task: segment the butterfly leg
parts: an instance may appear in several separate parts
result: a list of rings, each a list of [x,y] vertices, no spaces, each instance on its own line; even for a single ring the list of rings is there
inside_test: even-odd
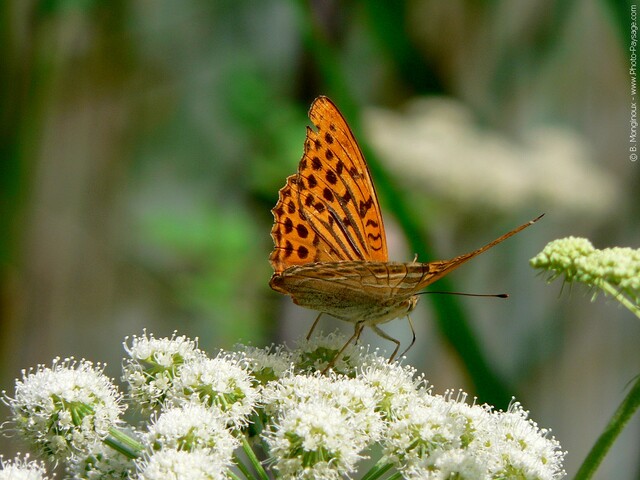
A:
[[[324,312],[320,312],[313,323],[306,337],[306,340],[309,340],[319,320],[323,313]]]
[[[412,340],[409,346],[401,353],[401,357],[405,355],[414,344],[416,339],[416,336],[414,328],[413,323],[409,315],[407,315],[407,319],[412,333]]]
[[[400,345],[400,341],[390,336],[378,327],[376,325],[372,325],[372,328],[375,333],[381,337],[387,340],[391,341],[396,344],[396,346],[392,354],[389,359],[389,363],[391,363],[395,357],[399,349]]]
[[[338,359],[349,345],[353,342],[358,340],[365,325],[361,322],[356,323],[354,333],[347,341],[322,372],[324,375],[329,369],[333,367]]]

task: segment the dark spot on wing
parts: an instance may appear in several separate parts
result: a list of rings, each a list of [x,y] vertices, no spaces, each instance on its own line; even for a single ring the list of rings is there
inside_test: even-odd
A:
[[[325,141],[329,144],[331,144],[335,141],[334,140],[333,136],[329,133],[327,132],[324,137]]]
[[[290,256],[293,252],[293,246],[290,241],[287,241],[285,246],[284,249],[284,258],[286,258]]]
[[[373,205],[373,201],[372,197],[368,197],[370,198],[365,202],[360,200],[359,207],[359,212],[358,212],[361,218],[364,218],[368,211]]]
[[[305,206],[310,207],[314,202],[315,201],[313,195],[308,195],[305,199]]]
[[[296,227],[297,232],[300,237],[303,238],[307,238],[309,233],[307,228],[302,224],[298,224]]]
[[[287,234],[293,231],[293,223],[291,219],[287,217],[283,224],[285,231]]]
[[[315,188],[317,185],[317,181],[314,175],[309,175],[309,177],[307,179],[308,184],[309,188]]]

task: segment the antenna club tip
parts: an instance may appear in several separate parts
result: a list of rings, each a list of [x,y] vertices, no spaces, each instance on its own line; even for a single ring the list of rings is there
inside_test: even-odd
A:
[[[543,213],[541,214],[537,217],[532,220],[531,220],[530,224],[532,224],[536,222],[542,218],[544,215],[545,217],[545,213]]]
[[[496,295],[498,298],[509,298],[509,295],[505,293]]]

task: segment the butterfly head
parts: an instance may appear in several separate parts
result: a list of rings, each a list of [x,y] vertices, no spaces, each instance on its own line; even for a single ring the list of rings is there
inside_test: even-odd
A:
[[[414,295],[413,296],[399,300],[394,298],[390,299],[389,308],[390,312],[392,310],[396,317],[393,318],[398,318],[402,317],[406,315],[414,310],[417,304],[419,296]]]
[[[418,302],[418,298],[420,298],[416,295],[414,295],[408,298],[409,299],[404,300],[400,306],[403,310],[399,316],[397,317],[401,317],[404,316],[408,314],[414,310]]]
[[[416,307],[418,300],[418,295],[413,295],[413,296],[399,300],[396,298],[392,298],[385,302],[378,304],[378,307],[373,311],[369,311],[367,314],[369,320],[364,323],[370,325],[374,325],[388,322],[397,318],[406,317]]]

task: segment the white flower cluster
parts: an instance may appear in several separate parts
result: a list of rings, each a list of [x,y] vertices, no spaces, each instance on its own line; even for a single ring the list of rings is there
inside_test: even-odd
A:
[[[141,336],[132,336],[131,345],[128,344],[129,338],[125,339],[124,346],[125,350],[130,357],[123,362],[123,377],[130,387],[130,395],[140,407],[146,410],[152,410],[166,402],[167,396],[173,389],[173,381],[180,366],[191,361],[206,358],[205,354],[197,348],[197,342],[175,334],[170,338],[157,339],[145,333]]]
[[[259,478],[304,479],[329,479],[352,478],[364,459],[376,454],[378,461],[364,477],[377,478],[386,472],[395,471],[394,478],[537,479],[558,479],[563,476],[562,463],[564,455],[557,442],[527,418],[527,413],[516,402],[505,412],[467,403],[465,394],[436,396],[413,368],[392,363],[360,346],[350,346],[345,352],[345,360],[325,375],[320,373],[347,339],[332,335],[302,343],[297,349],[241,347],[234,354],[223,352],[210,359],[184,336],[159,339],[145,333],[124,345],[129,356],[123,367],[131,404],[148,418],[136,430],[124,428],[120,394],[102,373],[87,362],[55,361],[52,369],[40,367],[17,382],[15,398],[3,396],[12,411],[12,423],[38,453],[65,464],[72,477],[91,479],[216,479],[239,478],[233,469],[252,479],[251,468],[244,464],[248,460]],[[44,478],[44,468],[27,460],[1,463],[0,478]],[[6,473],[15,468],[35,475]]]
[[[121,396],[109,378],[102,373],[104,366],[100,365],[95,366],[90,362],[83,360],[78,362],[71,358],[62,360],[55,358],[51,368],[42,365],[28,371],[23,371],[23,379],[16,381],[15,393],[13,399],[5,395],[3,399],[13,413],[13,422],[17,430],[45,457],[66,460],[77,454],[87,450],[88,446],[106,437],[112,427],[117,427],[120,422],[120,416],[125,407],[121,402]]]
[[[614,296],[633,311],[637,311],[637,307],[640,302],[640,249],[616,247],[601,249],[595,249],[587,238],[568,237],[550,242],[538,255],[530,260],[531,267],[551,271],[550,281],[564,274],[566,282],[578,282],[601,289]],[[625,294],[628,298],[620,296]]]
[[[565,474],[560,467],[564,456],[555,440],[548,438],[545,430],[540,430],[518,403],[513,403],[507,412],[494,412],[487,406],[472,405],[453,399],[450,395],[434,396],[422,391],[405,411],[396,412],[397,419],[390,423],[383,447],[386,457],[404,471],[404,477],[412,479],[435,478],[502,478],[551,479],[560,478]]]
[[[19,454],[12,460],[5,461],[0,454],[0,480],[47,480],[52,477],[47,476],[44,464],[42,461],[29,461],[29,454],[26,454],[22,459]]]
[[[86,452],[82,455],[76,455],[72,457],[68,465],[67,469],[74,477],[89,480],[123,480],[128,478],[133,465],[130,457],[116,450],[111,446],[106,443],[93,443],[87,447]]]
[[[363,450],[379,440],[383,427],[382,417],[376,410],[376,391],[363,380],[344,377],[325,377],[318,374],[308,376],[292,374],[267,386],[263,394],[266,415],[271,418],[270,427],[266,434],[266,440],[274,460],[274,465],[283,478],[337,478],[354,471],[357,461],[361,459]]]
[[[402,112],[373,108],[365,112],[364,125],[373,148],[408,187],[415,186],[414,192],[428,192],[429,201],[441,198],[477,216],[479,210],[510,212],[532,205],[553,205],[554,212],[598,218],[606,216],[619,201],[620,196],[613,176],[594,162],[587,139],[568,129],[545,125],[528,125],[519,133],[517,141],[499,131],[480,124],[467,105],[447,97],[413,98]]]
[[[225,466],[220,464],[219,460],[215,454],[209,451],[199,449],[191,451],[187,450],[169,449],[164,449],[162,455],[154,455],[145,461],[137,479],[142,480],[185,479],[204,480],[221,480],[229,478],[227,474]]]

